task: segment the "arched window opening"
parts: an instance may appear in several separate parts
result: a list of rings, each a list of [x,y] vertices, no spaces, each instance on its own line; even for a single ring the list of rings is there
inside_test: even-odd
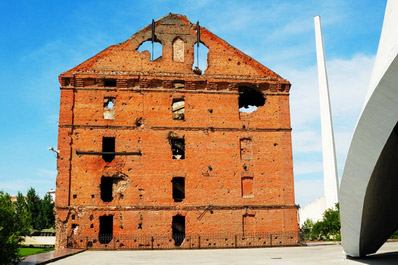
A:
[[[162,45],[159,41],[155,41],[153,44],[153,49],[152,46],[152,42],[151,40],[147,40],[140,45],[137,50],[140,52],[147,51],[150,53],[151,62],[161,57],[162,55]]]
[[[239,111],[242,112],[251,113],[257,110],[258,107],[263,106],[264,106],[265,102],[265,98],[263,94],[260,92],[252,88],[243,86],[238,88],[239,94]]]
[[[176,40],[175,38],[172,45],[173,49],[173,61],[178,62],[184,62],[184,42],[181,38],[177,37]]]
[[[195,43],[194,46],[194,63],[192,68],[194,72],[195,73],[200,75],[204,73],[206,70],[208,66],[207,64],[208,60],[208,54],[209,50],[203,43],[199,43],[199,49],[197,43]]]

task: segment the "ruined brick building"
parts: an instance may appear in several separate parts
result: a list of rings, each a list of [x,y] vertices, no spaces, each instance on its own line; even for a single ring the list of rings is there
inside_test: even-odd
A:
[[[192,24],[184,15],[169,14],[139,31],[126,41],[109,47],[76,67],[59,75],[61,94],[57,167],[56,212],[57,248],[72,247],[101,248],[183,248],[291,245],[297,242],[297,211],[294,201],[289,93],[290,85],[288,81],[197,24]],[[193,65],[198,41],[208,48],[207,68],[203,73]],[[161,56],[155,60],[151,51],[138,51],[139,46],[147,41],[161,44]],[[239,111],[248,106],[258,109],[250,113]]]

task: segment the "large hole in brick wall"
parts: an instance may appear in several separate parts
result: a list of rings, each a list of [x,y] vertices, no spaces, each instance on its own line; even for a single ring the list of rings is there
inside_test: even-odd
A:
[[[115,137],[103,137],[102,146],[102,152],[115,152]],[[111,162],[115,157],[115,155],[113,154],[103,154],[102,156],[103,160],[107,162]]]
[[[199,49],[196,42],[194,45],[194,63],[192,67],[193,72],[200,75],[204,73],[206,70],[208,66],[208,54],[209,50],[203,43],[199,43]]]
[[[140,52],[147,51],[150,53],[150,60],[153,61],[161,57],[162,55],[162,43],[161,45],[160,41],[155,41],[153,44],[153,50],[152,47],[152,42],[151,40],[147,40],[140,45],[137,50]]]
[[[254,89],[249,87],[242,86],[238,88],[239,94],[239,99],[238,97],[239,105],[239,111],[241,112],[245,112],[250,113],[255,111],[258,107],[263,106],[264,106],[265,102],[265,98],[262,93]]]
[[[100,227],[99,236],[98,238],[100,243],[103,244],[107,244],[112,240],[113,234],[113,215],[105,215],[99,217]]]
[[[111,177],[101,177],[100,193],[102,201],[107,202],[111,202],[113,199],[113,178]]]
[[[185,197],[185,178],[183,177],[173,177],[172,182],[173,187],[172,192],[173,200],[176,202],[182,202]]]
[[[176,120],[184,120],[185,116],[184,117],[185,109],[185,102],[184,98],[180,98],[176,99],[173,99],[172,104],[172,109],[173,119]]]
[[[172,225],[172,238],[173,238],[175,242],[175,246],[180,246],[183,242],[185,238],[185,216],[179,215],[175,215],[177,216],[173,216]]]
[[[169,138],[170,141],[172,153],[172,159],[177,159],[177,160],[181,159],[185,159],[185,139],[183,138]]]

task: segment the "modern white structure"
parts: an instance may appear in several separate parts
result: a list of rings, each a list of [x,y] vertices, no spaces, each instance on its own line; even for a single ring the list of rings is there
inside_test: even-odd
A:
[[[318,71],[318,78],[320,101],[321,127],[322,137],[323,170],[324,178],[324,195],[299,210],[299,217],[300,227],[304,224],[305,220],[310,219],[315,222],[321,219],[326,209],[333,208],[338,201],[338,179],[335,149],[333,128],[329,94],[328,79],[327,74],[322,35],[320,17],[315,15],[314,20],[317,57]]]
[[[329,95],[328,79],[327,75],[324,51],[320,17],[315,15],[314,19],[317,57],[318,71],[318,78],[320,101],[321,128],[322,136],[323,171],[324,177],[324,186],[326,209],[333,208],[338,201],[338,178],[336,161],[334,137],[331,111]]]
[[[380,42],[365,104],[355,130],[346,161],[340,191],[340,204],[342,227],[343,248],[347,255],[357,257],[376,252],[394,231],[398,229],[398,128],[397,124],[398,118],[398,1],[390,0],[387,4]]]

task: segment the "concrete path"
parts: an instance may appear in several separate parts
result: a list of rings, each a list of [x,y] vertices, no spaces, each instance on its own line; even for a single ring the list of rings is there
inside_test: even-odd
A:
[[[63,250],[56,250],[48,252],[38,254],[25,257],[19,264],[20,265],[28,265],[45,264],[51,261],[53,261],[81,252],[85,250],[77,249],[65,249]]]
[[[378,253],[365,259],[358,259],[354,260],[346,258],[340,245],[296,247],[258,248],[248,249],[223,249],[201,250],[189,250],[135,251],[87,251],[55,262],[50,264],[69,265],[83,264],[87,265],[92,264],[160,264],[248,264],[252,265],[257,264],[299,265],[346,264],[369,264],[373,265],[398,264],[398,242],[391,243],[386,243]]]

